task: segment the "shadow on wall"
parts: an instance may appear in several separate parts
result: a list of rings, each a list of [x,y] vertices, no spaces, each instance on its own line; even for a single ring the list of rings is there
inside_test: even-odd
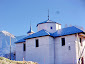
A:
[[[11,53],[11,60],[16,60],[16,54],[15,53]],[[5,54],[3,57],[10,59],[10,52],[9,54]]]

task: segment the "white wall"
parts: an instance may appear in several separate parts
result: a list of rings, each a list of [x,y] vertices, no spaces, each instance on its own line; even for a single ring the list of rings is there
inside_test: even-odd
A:
[[[76,58],[75,43],[75,38],[76,40],[75,35],[69,35],[71,36],[66,36],[55,38],[55,41],[54,39],[53,37],[48,36],[40,37],[29,39],[26,40],[26,54],[25,58],[26,56],[25,60],[27,61],[31,61],[38,62],[40,64],[54,64],[54,58],[55,60],[55,64],[74,64],[72,63],[76,64]],[[16,60],[23,60],[23,54],[24,56],[23,51],[23,43],[18,43],[20,44],[16,44]],[[39,39],[39,47],[36,48],[35,45],[35,39]],[[61,43],[61,38],[65,37],[63,38],[65,38],[65,46],[62,46]],[[71,50],[68,49],[68,46],[71,46]],[[55,46],[55,48],[54,48],[54,44]],[[55,51],[55,53],[54,53],[54,49]],[[54,54],[56,55],[54,57]],[[55,42],[55,44],[53,43]]]
[[[39,24],[37,28],[38,28],[38,32],[39,31],[43,29],[47,30],[48,32],[53,33],[57,31],[55,30],[61,29],[61,25],[56,23],[42,23],[44,24]],[[51,26],[52,28],[53,29],[50,28]]]
[[[16,60],[18,61],[22,61],[23,59],[23,43],[19,43],[17,44],[16,45]]]
[[[59,29],[61,29],[61,25],[59,25]]]
[[[26,40],[26,43],[27,45],[26,46],[27,48],[26,48],[26,59],[27,61],[34,61],[34,62],[38,62],[39,64],[53,64],[54,59],[53,61],[54,57],[52,57],[53,56],[53,52],[52,51],[53,51],[53,47],[52,46],[53,46],[53,38],[51,38],[50,36],[45,36],[45,37],[38,37],[38,38],[28,39]],[[39,47],[35,47],[35,39],[38,39],[39,40]],[[51,40],[50,40],[51,39]],[[49,41],[50,41],[50,42]],[[50,51],[51,50],[51,51]]]
[[[55,59],[55,64],[76,64],[76,56],[75,43],[75,35],[71,35],[67,36],[64,36],[56,38],[55,39],[55,56],[56,54]],[[65,46],[62,46],[61,39],[61,38],[65,38]],[[71,46],[71,50],[68,49],[69,46]]]
[[[50,64],[54,64],[54,38],[53,37],[49,37],[49,56],[50,60],[49,58]]]
[[[31,61],[38,62],[40,64],[54,64],[54,58],[55,60],[55,64],[79,64],[77,63],[79,58],[78,51],[78,47],[77,36],[75,35],[69,35],[67,36],[58,37],[54,39],[53,37],[47,36],[40,37],[29,39],[26,40],[26,54],[25,58],[26,56],[25,60],[27,61]],[[18,43],[20,44],[16,44],[16,60],[23,60],[23,55],[25,55],[23,51],[23,43]],[[81,53],[82,51],[82,50],[85,45],[85,38],[82,37],[82,40],[83,46],[79,47],[81,48]],[[35,47],[35,40],[38,39],[39,41],[39,47]],[[62,46],[61,39],[61,38],[65,38],[65,46]],[[83,55],[82,55],[84,58],[85,60],[85,50]],[[70,45],[71,49],[70,51],[68,47],[69,47]],[[80,35],[79,37],[81,37]]]

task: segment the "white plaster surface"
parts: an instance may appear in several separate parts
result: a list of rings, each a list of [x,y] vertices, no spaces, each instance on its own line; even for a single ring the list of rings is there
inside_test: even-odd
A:
[[[39,31],[43,29],[47,30],[48,32],[53,33],[57,31],[55,30],[61,29],[61,25],[60,25],[56,23],[45,23],[43,24],[39,24],[38,27],[38,31]],[[52,30],[51,28],[52,26]]]

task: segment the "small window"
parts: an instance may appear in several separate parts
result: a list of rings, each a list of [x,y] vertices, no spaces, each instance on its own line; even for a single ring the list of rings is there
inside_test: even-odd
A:
[[[81,37],[80,39],[80,44],[81,42]]]
[[[82,39],[80,37],[80,41],[82,47]]]
[[[36,41],[36,47],[39,47],[39,42],[37,38]]]
[[[27,44],[23,43],[23,51],[26,51],[26,45]]]
[[[51,26],[50,29],[53,29]]]
[[[71,47],[69,45],[68,49],[71,50]]]
[[[65,46],[65,38],[61,38],[62,44],[62,46]]]

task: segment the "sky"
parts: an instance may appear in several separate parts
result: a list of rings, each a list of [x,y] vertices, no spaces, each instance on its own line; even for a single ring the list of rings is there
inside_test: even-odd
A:
[[[42,22],[48,19],[48,8],[49,10],[50,21],[51,20],[61,24],[63,29],[67,23],[68,27],[69,25],[73,25],[73,26],[75,25],[80,26],[84,28],[85,28],[85,0],[0,0],[0,31],[5,30],[16,36],[27,35],[27,30],[28,32],[30,27],[30,23],[31,21],[32,30],[35,32],[37,32],[37,28],[36,25],[40,22]]]

